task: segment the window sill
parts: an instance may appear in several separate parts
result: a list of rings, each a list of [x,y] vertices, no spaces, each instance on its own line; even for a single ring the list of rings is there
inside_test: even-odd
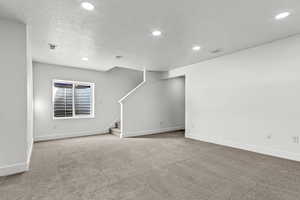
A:
[[[53,120],[66,120],[71,119],[69,120],[76,119],[92,119],[96,117],[94,116],[76,116],[78,117],[74,116],[76,117],[53,117]]]

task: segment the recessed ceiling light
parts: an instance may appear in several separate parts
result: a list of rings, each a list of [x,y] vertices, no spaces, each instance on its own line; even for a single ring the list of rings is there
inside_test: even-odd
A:
[[[86,57],[83,57],[82,59],[83,61],[87,61],[90,60]]]
[[[283,12],[278,14],[275,16],[276,21],[277,20],[280,20],[285,18],[289,16],[290,14],[290,12]]]
[[[82,8],[83,8],[90,11],[94,10],[95,6],[92,4],[88,2],[82,2],[81,4]]]
[[[162,34],[162,32],[158,30],[156,30],[152,32],[152,35],[155,36],[161,36]]]
[[[195,51],[198,51],[202,48],[199,46],[194,46],[192,49]]]

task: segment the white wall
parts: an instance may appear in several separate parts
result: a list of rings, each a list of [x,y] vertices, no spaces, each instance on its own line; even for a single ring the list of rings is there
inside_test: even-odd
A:
[[[34,62],[34,102],[35,100],[34,126],[35,140],[40,140],[51,139],[93,134],[106,133],[113,123],[120,119],[120,109],[118,100],[142,81],[142,72],[140,71],[116,68],[108,72],[104,72],[72,68],[48,64]],[[82,81],[95,83],[95,118],[91,119],[79,119],[53,120],[52,101],[52,80],[54,79]]]
[[[137,136],[162,132],[175,130],[184,129],[184,112],[185,108],[184,97],[184,77],[165,80],[161,79],[164,73],[150,72],[146,72],[146,82],[126,99],[122,102],[123,112],[122,130],[123,137]]]
[[[299,35],[258,47],[181,68],[170,71],[170,77],[186,74],[186,136],[201,140],[240,148],[296,160],[300,160],[300,144],[293,143],[293,137],[300,136],[300,37]]]
[[[0,102],[1,106],[0,115],[0,126],[1,130],[0,139],[0,176],[21,172],[27,170],[28,166],[29,146],[30,128],[28,128],[29,122],[31,120],[27,120],[27,113],[31,112],[27,102],[27,93],[30,89],[30,84],[27,85],[27,80],[30,82],[30,77],[27,79],[27,71],[30,67],[30,57],[26,51],[28,46],[27,41],[26,25],[17,22],[6,20],[0,20],[0,66],[0,85],[1,95]]]

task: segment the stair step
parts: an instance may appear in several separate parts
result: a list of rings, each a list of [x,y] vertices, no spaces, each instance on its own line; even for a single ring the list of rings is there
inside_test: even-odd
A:
[[[122,135],[121,134],[121,132],[120,128],[111,128],[111,134],[118,136]]]

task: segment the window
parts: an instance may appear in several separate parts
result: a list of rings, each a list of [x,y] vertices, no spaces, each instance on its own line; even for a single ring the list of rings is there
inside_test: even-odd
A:
[[[53,115],[54,119],[78,118],[90,118],[94,117],[94,83],[89,83],[73,81],[69,81],[53,80]]]

